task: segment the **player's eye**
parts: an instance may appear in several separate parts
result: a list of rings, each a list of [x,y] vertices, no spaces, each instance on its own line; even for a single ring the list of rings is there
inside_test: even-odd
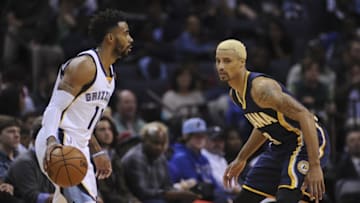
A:
[[[222,61],[227,64],[231,62],[231,60],[227,58]]]

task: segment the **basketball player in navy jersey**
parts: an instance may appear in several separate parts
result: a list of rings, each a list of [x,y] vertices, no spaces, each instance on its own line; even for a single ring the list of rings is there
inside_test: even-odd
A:
[[[90,20],[89,31],[90,35],[94,38],[97,45],[96,49],[92,49],[82,52],[62,65],[57,78],[50,101],[43,115],[42,127],[38,135],[35,143],[37,158],[40,164],[42,170],[46,175],[47,165],[47,161],[49,161],[51,152],[56,148],[65,145],[70,145],[78,148],[86,155],[89,167],[84,179],[78,186],[66,188],[61,188],[55,184],[56,190],[54,197],[53,202],[60,203],[66,202],[73,203],[93,203],[97,201],[97,196],[96,177],[100,179],[109,177],[112,171],[111,167],[111,163],[105,151],[101,151],[101,148],[93,135],[93,129],[107,105],[115,87],[114,73],[112,64],[118,59],[128,54],[131,50],[133,40],[129,32],[129,28],[123,13],[119,11],[110,9],[100,12]],[[95,165],[96,174],[90,160],[91,157]]]
[[[225,171],[223,179],[225,187],[231,187],[233,183],[237,184],[238,177],[243,170],[250,156],[255,152],[268,140],[269,144],[246,176],[241,192],[234,202],[249,203],[269,202],[286,203],[297,203],[307,195],[311,199],[317,202],[322,199],[325,189],[322,167],[326,164],[329,154],[329,146],[327,133],[317,120],[317,118],[291,96],[282,84],[261,73],[249,72],[245,67],[247,55],[245,46],[238,40],[231,39],[220,42],[216,50],[216,67],[218,75],[221,81],[226,81],[230,87],[230,95],[233,100],[244,112],[247,119],[254,127],[249,139],[232,162]]]

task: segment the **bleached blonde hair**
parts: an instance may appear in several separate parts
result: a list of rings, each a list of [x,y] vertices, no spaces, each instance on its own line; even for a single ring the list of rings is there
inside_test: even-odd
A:
[[[232,50],[236,53],[237,53],[240,58],[242,59],[246,59],[247,57],[247,53],[246,48],[244,44],[238,40],[232,39],[227,39],[229,40],[225,40],[219,43],[216,50]]]

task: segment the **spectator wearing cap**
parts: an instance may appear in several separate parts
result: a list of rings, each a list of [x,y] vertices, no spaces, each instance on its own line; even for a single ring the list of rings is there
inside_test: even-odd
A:
[[[193,190],[202,195],[203,199],[212,201],[217,202],[226,202],[222,197],[216,197],[216,190],[222,190],[222,186],[218,185],[213,176],[212,173],[210,164],[208,160],[200,151],[205,148],[207,137],[208,139],[208,131],[206,122],[200,118],[191,118],[184,121],[182,127],[182,138],[184,139],[184,143],[176,143],[174,146],[174,153],[169,161],[169,167],[170,175],[174,184],[185,180],[195,179],[197,183]],[[215,199],[219,199],[218,201]]]
[[[223,130],[218,126],[214,126],[209,129],[209,135],[204,149],[201,150],[202,155],[206,157],[208,160],[211,167],[212,174],[216,181],[219,186],[223,186],[223,175],[228,165],[224,155],[225,155],[224,149],[225,143],[225,137],[223,133]],[[240,190],[240,186],[239,186],[226,190],[224,187],[224,195],[228,195],[230,200],[231,199],[233,195],[237,194]]]
[[[223,175],[228,165],[226,160],[224,157],[224,145],[225,141],[221,131],[221,129],[218,125],[214,127],[210,128],[209,133],[208,139],[207,139],[205,147],[201,151],[202,155],[206,157],[210,163],[212,174],[215,179],[219,185],[222,185],[223,179]]]

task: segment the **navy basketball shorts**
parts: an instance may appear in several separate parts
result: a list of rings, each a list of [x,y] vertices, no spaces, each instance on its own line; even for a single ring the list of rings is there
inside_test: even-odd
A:
[[[292,189],[301,188],[306,174],[309,168],[308,158],[304,141],[302,135],[293,137],[296,139],[287,140],[285,144],[276,145],[271,143],[269,145],[266,149],[260,156],[257,161],[247,174],[243,186],[243,188],[250,191],[268,198],[275,198],[277,190],[280,188],[285,188]],[[317,125],[317,129],[319,141],[319,154],[321,166],[325,166],[329,157],[330,149],[330,145],[327,133],[323,128]],[[304,190],[303,193],[307,194]]]

